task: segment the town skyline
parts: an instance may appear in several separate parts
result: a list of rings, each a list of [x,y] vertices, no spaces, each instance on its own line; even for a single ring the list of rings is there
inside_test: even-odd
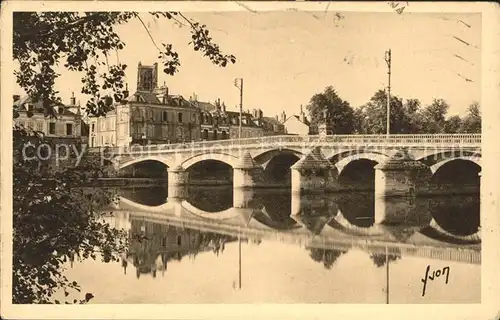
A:
[[[377,90],[387,88],[387,68],[384,58],[385,50],[392,49],[392,63],[391,93],[404,99],[415,98],[420,100],[424,106],[431,103],[433,98],[442,98],[450,104],[448,116],[465,114],[468,106],[475,101],[480,102],[481,74],[480,40],[482,35],[480,14],[376,13],[341,13],[341,18],[334,12],[223,12],[196,13],[185,14],[206,26],[223,52],[236,55],[237,63],[223,68],[217,67],[187,44],[190,39],[189,28],[176,26],[170,19],[155,21],[144,13],[143,18],[156,44],[171,43],[180,56],[181,65],[178,73],[171,77],[159,71],[159,87],[165,82],[171,94],[178,94],[187,99],[194,94],[202,101],[213,102],[219,98],[231,110],[238,111],[239,91],[233,84],[234,78],[244,78],[243,110],[262,109],[266,116],[274,117],[285,111],[288,116],[300,114],[300,105],[306,106],[313,95],[321,92],[330,84],[354,109],[365,104]],[[131,95],[136,89],[137,64],[150,65],[159,61],[156,48],[140,21],[133,21],[117,28],[127,46],[109,61],[127,64],[126,79]],[[69,101],[72,91],[84,106],[87,98],[80,92],[81,74],[65,71],[55,83],[63,101]],[[390,30],[391,35],[384,33],[383,29]],[[17,86],[16,94],[23,94]],[[163,33],[170,34],[165,40]]]

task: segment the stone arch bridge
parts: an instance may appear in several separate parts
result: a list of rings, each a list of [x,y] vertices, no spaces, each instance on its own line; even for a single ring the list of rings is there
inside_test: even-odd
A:
[[[479,192],[481,165],[481,134],[426,134],[424,135],[383,135],[273,136],[256,138],[210,141],[175,144],[118,147],[98,150],[103,158],[111,161],[114,167],[118,170],[149,160],[160,162],[167,167],[169,189],[189,183],[188,171],[193,165],[207,161],[217,161],[229,165],[233,170],[233,187],[240,188],[267,187],[264,171],[282,170],[286,166],[291,178],[291,192],[331,191],[356,190],[358,182],[364,179],[364,175],[374,174],[374,188],[376,195],[387,196],[415,196],[424,194],[468,192]]]

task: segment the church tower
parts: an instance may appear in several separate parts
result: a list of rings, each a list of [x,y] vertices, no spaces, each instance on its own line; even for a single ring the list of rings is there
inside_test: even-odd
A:
[[[140,61],[138,64],[137,81],[137,91],[153,92],[157,88],[158,82],[158,64],[154,63],[152,66],[142,65]]]

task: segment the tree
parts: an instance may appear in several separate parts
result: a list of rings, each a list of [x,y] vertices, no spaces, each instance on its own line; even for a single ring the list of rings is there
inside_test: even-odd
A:
[[[80,290],[79,284],[64,277],[64,265],[67,260],[103,257],[104,262],[118,261],[118,253],[125,250],[126,235],[104,223],[99,213],[101,206],[113,200],[113,195],[100,188],[84,189],[81,185],[91,185],[95,182],[94,178],[104,174],[98,159],[89,158],[78,166],[52,168],[38,157],[26,157],[23,151],[28,142],[38,145],[48,141],[37,133],[15,126],[13,130],[13,154],[13,303],[61,303],[52,297],[59,290],[64,290],[67,297],[69,289]],[[42,101],[47,117],[54,117],[53,106],[60,101],[54,83],[58,76],[55,67],[62,64],[66,71],[83,72],[81,92],[91,96],[86,105],[86,114],[91,115],[101,115],[112,109],[115,102],[120,102],[124,97],[124,72],[126,65],[118,63],[111,64],[111,54],[123,49],[125,44],[115,32],[114,27],[137,18],[149,32],[140,15],[134,12],[15,12],[13,18],[13,46],[14,60],[19,66],[15,71],[16,81],[35,102]],[[192,20],[177,12],[153,12],[152,16],[156,19],[164,18],[174,20],[190,27],[193,50],[199,51],[216,65],[223,67],[236,61],[234,56],[223,54],[210,36],[206,26]],[[162,44],[162,49],[157,46],[164,72],[171,75],[176,73],[180,64],[179,57],[170,44]],[[73,299],[73,303],[85,303],[94,296],[88,292],[82,300]]]
[[[82,188],[80,184],[91,182],[92,176],[102,169],[92,163],[85,163],[80,166],[55,171],[36,157],[27,157],[15,151],[13,170],[13,303],[49,303],[53,294],[62,289],[65,293],[70,289],[80,290],[79,284],[64,277],[64,264],[72,259],[97,258],[98,254],[106,261],[118,261],[117,252],[122,251],[125,244],[122,232],[111,228],[103,222],[98,211],[100,206],[113,200],[113,194],[94,188]],[[22,130],[14,130],[14,150],[19,152],[28,141],[36,145],[48,141]],[[90,301],[91,294],[87,294],[85,300],[73,300],[74,303]]]
[[[421,133],[443,133],[445,126],[445,119],[449,106],[444,99],[434,99],[432,103],[422,110],[419,115],[420,121],[420,129]]]
[[[407,99],[403,106],[404,113],[406,117],[408,120],[408,124],[407,133],[419,133],[421,129],[420,126],[421,125],[419,121],[419,113],[421,106],[421,102],[417,99],[411,98],[413,99]]]
[[[354,110],[350,107],[349,103],[341,99],[333,87],[329,86],[321,93],[313,95],[309,103],[306,107],[310,115],[311,121],[311,126],[314,132],[316,131],[318,126],[326,121],[330,126],[334,134],[346,134],[353,133],[355,125],[354,120]],[[325,120],[325,113],[327,114],[327,118]]]
[[[478,102],[474,102],[468,107],[468,111],[462,122],[461,129],[460,127],[460,132],[469,133],[481,133],[481,119],[480,106]]]
[[[462,120],[458,115],[457,117],[456,115],[449,118],[445,121],[444,128],[444,133],[459,133],[461,130],[462,124]]]
[[[387,94],[382,90],[378,90],[372,97],[369,102],[362,106],[359,112],[361,119],[361,132],[369,134],[382,134],[386,133],[387,113]],[[408,133],[410,130],[410,120],[406,114],[403,106],[402,101],[399,97],[392,95],[390,101],[390,133],[393,134]]]

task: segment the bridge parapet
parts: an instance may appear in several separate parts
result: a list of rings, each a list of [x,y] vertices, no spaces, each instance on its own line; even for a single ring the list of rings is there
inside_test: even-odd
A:
[[[333,145],[344,146],[367,146],[416,147],[427,147],[444,146],[452,148],[469,147],[480,147],[481,143],[481,134],[405,134],[383,135],[362,135],[353,134],[349,135],[336,135],[324,136],[314,135],[302,136],[292,135],[270,136],[251,138],[208,141],[193,142],[187,143],[149,145],[143,146],[138,145],[106,148],[112,152],[134,154],[154,151],[175,152],[182,152],[201,149],[219,149],[240,147],[249,148],[285,145],[292,145],[329,146]]]

